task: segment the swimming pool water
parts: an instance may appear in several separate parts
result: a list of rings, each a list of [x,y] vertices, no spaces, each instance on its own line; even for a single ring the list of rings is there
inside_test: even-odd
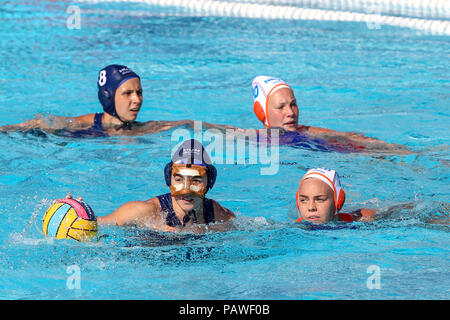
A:
[[[181,10],[130,3],[76,3],[81,9],[81,29],[68,29],[66,25],[68,1],[2,1],[0,20],[11,28],[1,30],[2,62],[0,66],[0,126],[32,119],[37,114],[71,116],[99,111],[96,84],[98,70],[112,62],[127,65],[141,75],[144,92],[144,105],[138,121],[191,119],[249,128],[261,127],[251,108],[251,81],[258,74],[276,75],[293,85],[300,107],[300,123],[339,130],[360,132],[389,142],[406,145],[417,153],[409,156],[346,154],[280,146],[280,171],[275,175],[260,175],[261,165],[239,164],[217,164],[219,174],[216,184],[208,195],[237,214],[234,230],[222,233],[168,235],[138,228],[100,227],[100,240],[90,243],[45,239],[39,231],[44,211],[54,198],[63,197],[68,192],[85,199],[99,216],[108,214],[127,201],[142,200],[167,192],[162,172],[175,142],[171,141],[173,130],[146,136],[75,139],[47,134],[0,133],[0,263],[0,298],[8,299],[449,299],[449,225],[430,222],[434,215],[442,216],[449,203],[449,38],[408,29],[384,26],[371,30],[363,23],[274,20],[195,16]],[[410,208],[398,209],[380,221],[325,228],[315,228],[291,223],[296,218],[295,195],[299,180],[308,168],[317,166],[336,167],[347,195],[345,210],[368,207],[386,212],[390,206],[410,203]],[[81,289],[69,289],[67,267],[76,265],[81,271]],[[370,265],[380,267],[380,289],[370,289],[367,285]]]

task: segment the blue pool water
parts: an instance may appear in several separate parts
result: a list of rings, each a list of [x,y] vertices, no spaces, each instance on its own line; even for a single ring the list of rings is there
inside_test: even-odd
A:
[[[0,299],[446,299],[450,297],[449,227],[443,216],[449,206],[449,119],[449,37],[382,25],[379,29],[369,29],[365,23],[276,20],[197,16],[169,8],[131,3],[76,3],[81,9],[81,29],[67,29],[67,8],[73,1],[2,1],[0,9],[1,31],[2,61],[0,65],[0,126],[51,115],[71,116],[100,111],[96,90],[97,70],[113,62],[127,65],[141,75],[144,92],[144,107],[138,121],[190,119],[247,128],[261,127],[252,110],[251,81],[258,74],[279,76],[293,86],[300,106],[300,123],[358,133],[410,147],[416,154],[404,156],[309,151],[305,148],[280,147],[280,167],[276,175],[260,175],[261,164],[217,164],[219,176],[209,196],[237,214],[233,230],[221,233],[168,235],[138,228],[100,227],[100,240],[90,243],[45,239],[40,232],[41,218],[48,205],[68,192],[84,198],[101,217],[129,200],[143,200],[167,192],[162,172],[174,144],[171,131],[137,137],[117,137],[74,139],[60,136],[16,133],[0,134]],[[309,167],[336,167],[347,195],[346,210],[363,207],[376,208],[387,214],[384,220],[318,229],[291,223],[296,218],[295,195],[299,180]],[[81,276],[80,290],[67,285],[69,266],[78,266]],[[380,288],[369,289],[371,265],[380,269]],[[399,208],[386,213],[392,205]]]

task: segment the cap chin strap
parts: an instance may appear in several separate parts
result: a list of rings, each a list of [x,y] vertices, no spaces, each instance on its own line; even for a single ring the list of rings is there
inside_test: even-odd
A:
[[[183,220],[183,227],[190,221],[192,220],[195,223],[197,223],[197,219],[196,212],[193,208],[191,211],[190,209],[184,217]]]
[[[121,121],[122,121],[122,125],[115,130],[117,131],[122,129],[127,130],[131,130],[133,125],[133,122],[125,122],[120,119],[121,118],[117,118]]]
[[[122,122],[122,124],[116,128],[116,131],[123,129],[126,130],[131,130],[134,122],[127,122],[121,119],[117,113],[115,109],[113,113],[112,113],[105,111],[107,114],[117,119]]]
[[[133,125],[133,122],[127,122],[122,120],[117,113],[118,112],[113,112],[115,113],[114,117],[115,117],[122,122],[122,126],[121,124],[117,129],[116,127],[116,131],[123,129],[124,130],[131,130]]]

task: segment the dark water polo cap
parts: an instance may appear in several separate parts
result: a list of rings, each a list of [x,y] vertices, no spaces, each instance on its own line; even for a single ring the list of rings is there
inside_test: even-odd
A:
[[[115,95],[116,91],[120,86],[124,82],[132,78],[140,78],[137,74],[127,67],[122,65],[110,65],[99,71],[98,80],[98,97],[103,107],[104,111],[112,115],[113,116],[117,116],[115,105]]]
[[[206,167],[207,171],[207,190],[210,190],[213,186],[215,182],[217,174],[217,169],[213,166],[210,158],[208,154],[201,143],[194,139],[184,141],[179,147],[172,157],[172,161],[167,164],[164,171],[166,183],[169,187],[171,184],[172,164],[197,165]]]

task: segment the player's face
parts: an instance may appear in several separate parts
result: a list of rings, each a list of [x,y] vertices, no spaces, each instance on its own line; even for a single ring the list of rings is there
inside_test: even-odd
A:
[[[115,103],[116,111],[120,119],[125,122],[131,122],[135,121],[141,108],[143,101],[143,93],[141,85],[139,78],[131,78],[123,83],[116,91],[115,96]]]
[[[330,221],[333,217],[335,210],[334,194],[332,189],[324,182],[315,178],[307,178],[301,184],[298,193],[298,205],[302,219],[315,223],[325,223]]]
[[[268,108],[267,110],[271,128],[272,127],[279,127],[284,129],[287,131],[296,131],[298,124],[298,113],[299,113],[297,104],[296,99],[291,88],[281,88],[272,93],[269,97],[268,104]]]

